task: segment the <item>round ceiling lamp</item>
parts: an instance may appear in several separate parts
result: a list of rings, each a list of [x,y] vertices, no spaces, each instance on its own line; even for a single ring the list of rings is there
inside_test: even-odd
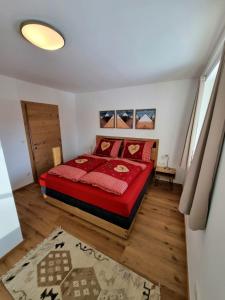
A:
[[[40,48],[51,51],[60,49],[60,48],[64,47],[65,43],[65,40],[62,34],[52,26],[46,23],[39,21],[27,20],[29,21],[26,21],[22,22],[20,28],[22,36],[28,41],[34,45]]]

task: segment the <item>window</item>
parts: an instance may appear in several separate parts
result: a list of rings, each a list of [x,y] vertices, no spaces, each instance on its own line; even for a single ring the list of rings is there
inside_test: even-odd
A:
[[[201,131],[203,125],[207,110],[210,99],[215,81],[219,66],[219,61],[212,70],[207,77],[202,77],[201,80],[199,90],[198,98],[195,116],[191,140],[190,149],[188,161],[188,165],[190,165],[192,159],[196,148]]]

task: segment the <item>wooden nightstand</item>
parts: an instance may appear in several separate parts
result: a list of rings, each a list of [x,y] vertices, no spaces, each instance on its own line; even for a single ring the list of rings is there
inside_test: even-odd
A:
[[[162,177],[167,178],[171,186],[172,189],[173,187],[173,180],[175,179],[176,173],[176,169],[174,168],[167,167],[157,166],[155,170],[155,184],[159,183],[158,182],[160,177]]]

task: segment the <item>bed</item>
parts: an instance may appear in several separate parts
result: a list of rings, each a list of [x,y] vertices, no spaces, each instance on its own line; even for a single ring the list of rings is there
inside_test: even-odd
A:
[[[42,174],[39,181],[44,198],[48,203],[64,210],[78,217],[125,239],[127,239],[134,223],[139,208],[141,204],[149,182],[152,180],[157,161],[159,140],[155,139],[150,141],[154,141],[151,153],[151,161],[147,162],[144,162],[145,168],[132,182],[125,192],[120,195],[113,194],[94,186],[79,182],[75,182],[47,173]],[[96,145],[100,139],[119,139],[123,143],[125,138],[104,136],[96,136]],[[129,138],[129,140],[142,141],[149,140],[145,139]],[[120,150],[123,151],[123,145]]]

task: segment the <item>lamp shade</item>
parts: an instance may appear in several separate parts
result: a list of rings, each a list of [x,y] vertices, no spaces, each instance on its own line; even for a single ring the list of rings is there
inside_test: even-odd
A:
[[[26,21],[22,23],[20,28],[22,36],[28,41],[34,45],[40,48],[51,51],[56,50],[61,48],[65,45],[65,41],[63,36],[60,32],[50,25],[46,23],[38,21]]]

